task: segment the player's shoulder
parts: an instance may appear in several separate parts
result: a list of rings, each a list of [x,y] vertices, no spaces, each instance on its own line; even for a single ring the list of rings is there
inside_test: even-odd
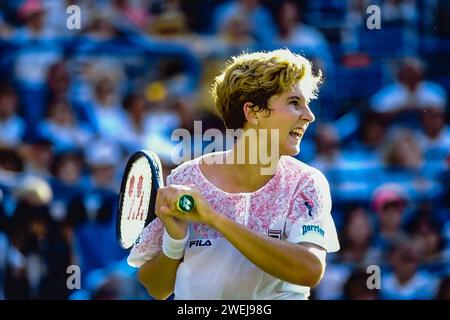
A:
[[[324,174],[320,170],[297,159],[291,157],[288,159],[284,159],[283,164],[285,168],[285,180],[287,185],[294,188],[293,198],[302,203],[307,202],[312,205],[315,204],[316,208],[329,207],[331,204],[331,196],[329,184]]]
[[[309,192],[312,194],[320,194],[327,195],[330,191],[329,184],[324,174],[318,169],[299,160],[292,157],[283,156],[281,162],[283,169],[283,180],[285,185],[295,189],[294,194]]]
[[[168,184],[194,184],[201,176],[199,165],[204,159],[212,157],[223,157],[224,152],[215,152],[211,153],[205,154],[190,160],[185,161],[173,169],[171,170],[170,174],[167,179]]]
[[[284,174],[292,179],[293,178],[300,180],[304,180],[305,178],[309,178],[319,183],[327,183],[327,180],[325,176],[320,170],[297,159],[293,157],[287,156],[282,156],[282,162]]]
[[[195,174],[197,169],[198,163],[198,158],[194,158],[196,159],[189,160],[182,163],[176,167],[171,170],[169,175],[167,178],[167,183],[170,184],[190,184],[192,178]]]

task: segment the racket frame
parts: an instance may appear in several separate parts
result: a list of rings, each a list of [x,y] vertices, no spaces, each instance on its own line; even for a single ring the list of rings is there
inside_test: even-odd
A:
[[[127,162],[122,179],[120,187],[119,200],[116,218],[116,236],[119,246],[124,249],[130,249],[134,244],[130,246],[124,245],[122,238],[121,225],[122,215],[122,211],[127,183],[127,179],[130,171],[135,161],[141,157],[144,157],[148,162],[151,169],[152,177],[150,198],[147,210],[146,217],[143,228],[144,228],[156,218],[155,208],[157,191],[159,188],[164,186],[162,166],[159,158],[156,153],[148,150],[139,150],[131,155]],[[141,230],[134,243],[138,241],[143,230]]]

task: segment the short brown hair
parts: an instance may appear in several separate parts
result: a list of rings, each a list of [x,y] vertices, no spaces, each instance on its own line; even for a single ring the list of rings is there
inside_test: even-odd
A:
[[[212,91],[213,97],[217,108],[227,128],[235,129],[242,128],[246,120],[242,107],[247,102],[253,103],[257,111],[264,111],[270,115],[270,110],[267,104],[269,98],[301,83],[305,99],[309,101],[317,97],[318,86],[321,82],[321,72],[319,71],[317,76],[313,75],[311,63],[304,57],[296,54],[287,49],[281,49],[267,52],[244,53],[231,59],[221,74],[215,78]]]

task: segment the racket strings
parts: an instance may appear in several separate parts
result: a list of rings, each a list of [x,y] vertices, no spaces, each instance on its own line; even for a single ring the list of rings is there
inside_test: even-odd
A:
[[[133,245],[145,225],[145,222],[148,214],[148,210],[152,189],[152,172],[151,167],[146,157],[142,156],[136,159],[131,166],[128,173],[121,211],[120,231],[122,244],[126,247]]]

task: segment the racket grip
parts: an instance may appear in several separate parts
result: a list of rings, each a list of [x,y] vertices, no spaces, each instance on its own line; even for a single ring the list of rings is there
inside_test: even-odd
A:
[[[192,211],[195,205],[195,203],[194,199],[191,195],[185,194],[183,194],[179,196],[177,201],[176,206],[179,211],[187,213],[188,212]]]

